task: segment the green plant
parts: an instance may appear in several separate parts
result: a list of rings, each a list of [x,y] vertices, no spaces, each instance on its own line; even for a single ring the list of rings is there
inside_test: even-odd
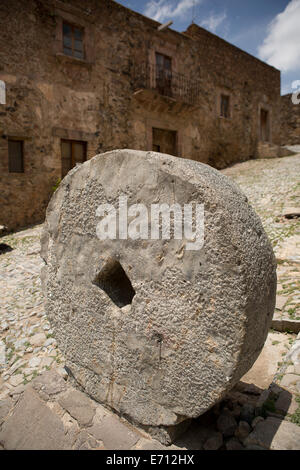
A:
[[[288,313],[290,317],[294,317],[294,316],[296,312],[296,308],[290,308],[289,310],[288,308]]]
[[[298,402],[298,407],[296,411],[295,411],[293,415],[291,415],[291,422],[300,426],[300,396],[297,396],[296,399],[297,404]]]
[[[59,186],[61,182],[61,178],[58,178],[55,184],[53,185],[52,190],[54,192],[56,191]]]

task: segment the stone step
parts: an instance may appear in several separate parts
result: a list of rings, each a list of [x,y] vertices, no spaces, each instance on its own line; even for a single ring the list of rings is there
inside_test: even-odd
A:
[[[273,318],[271,326],[271,328],[277,331],[282,332],[286,332],[284,331],[291,332],[297,334],[300,332],[300,320],[295,320],[288,317],[281,317],[277,318]]]

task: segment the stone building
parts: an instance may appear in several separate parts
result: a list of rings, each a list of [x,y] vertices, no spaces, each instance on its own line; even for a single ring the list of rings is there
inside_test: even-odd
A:
[[[293,103],[292,98],[292,94],[288,94],[281,97],[281,133],[280,131],[282,145],[300,145],[300,104]],[[298,95],[295,100],[298,101],[299,97]]]
[[[0,223],[12,229],[43,220],[46,206],[56,183],[75,164],[107,150],[122,148],[154,150],[200,161],[221,168],[233,162],[257,157],[260,140],[279,144],[280,72],[193,23],[183,34],[170,29],[158,30],[160,24],[122,6],[111,0],[67,0],[2,0],[0,4],[0,78],[6,86],[6,104],[0,104]]]

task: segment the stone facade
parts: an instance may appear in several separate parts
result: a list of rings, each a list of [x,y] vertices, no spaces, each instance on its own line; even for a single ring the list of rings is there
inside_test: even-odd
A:
[[[294,104],[292,101],[292,94],[288,94],[281,97],[281,141],[282,145],[300,145],[300,104]]]
[[[0,6],[1,29],[0,78],[6,85],[6,104],[0,104],[0,223],[12,229],[42,220],[54,186],[62,174],[61,139],[84,142],[87,158],[106,151],[118,148],[161,151],[196,160],[221,168],[233,162],[256,157],[260,138],[276,144],[279,137],[280,72],[194,24],[184,34],[171,30],[157,31],[159,24],[110,0],[71,0],[67,2],[52,0],[3,1]],[[82,30],[84,53],[83,59],[63,54],[63,23]],[[9,172],[9,142],[13,140],[22,141],[24,172]],[[158,75],[156,63],[163,61],[162,76]],[[262,131],[262,118],[265,122]]]

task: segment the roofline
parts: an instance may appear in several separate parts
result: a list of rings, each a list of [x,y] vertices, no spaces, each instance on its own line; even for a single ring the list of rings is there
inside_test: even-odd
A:
[[[259,62],[264,65],[277,71],[281,73],[281,70],[273,66],[268,64],[262,60],[255,56],[242,49],[226,40],[215,34],[209,31],[195,23],[191,23],[188,27],[185,33],[187,32],[190,27],[195,26],[199,29],[205,31],[205,33],[209,34],[209,35],[213,36],[219,40],[245,54]]]
[[[178,35],[182,38],[189,39],[189,40],[193,39],[191,35],[187,32],[190,27],[195,26],[199,29],[212,36],[213,36],[227,45],[243,53],[267,67],[273,69],[281,74],[281,70],[280,70],[275,67],[270,65],[253,55],[249,53],[235,45],[215,34],[202,27],[195,23],[191,23],[188,27],[186,31],[182,32],[177,31],[171,28],[166,29],[168,30],[176,35]],[[154,26],[158,27],[163,23],[161,23],[146,16],[119,3],[115,0],[110,0],[118,6],[139,17],[143,20],[153,25]]]
[[[141,17],[141,19],[151,24],[156,27],[156,29],[161,25],[163,24],[144,15],[121,4],[115,0],[109,0],[111,1],[121,8],[125,9],[126,10],[132,14],[136,16]],[[186,39],[191,40],[191,37],[185,34],[185,32],[180,32],[176,30],[169,27],[168,26],[167,30],[174,34]]]

